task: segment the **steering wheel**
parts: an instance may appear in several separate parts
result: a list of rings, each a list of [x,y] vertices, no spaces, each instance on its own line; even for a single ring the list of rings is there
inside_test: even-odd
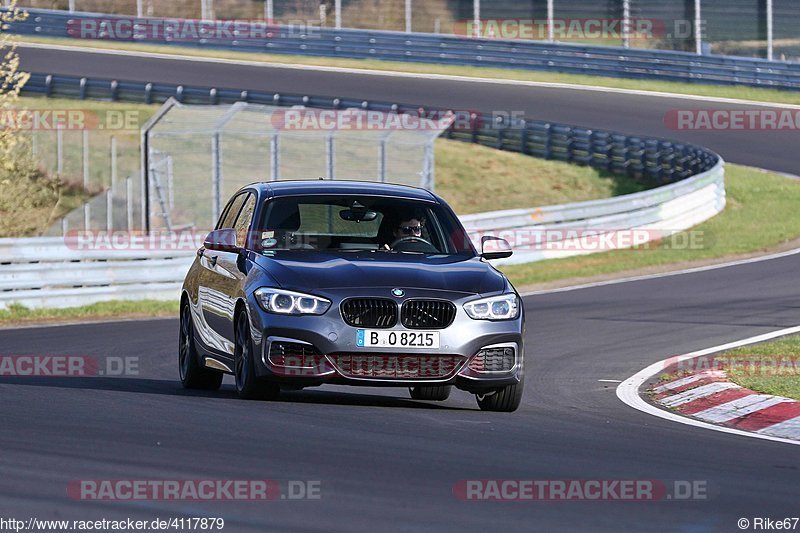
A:
[[[395,249],[396,246],[403,243],[419,243],[430,246],[430,247],[435,249],[432,243],[420,237],[414,236],[404,236],[399,238],[392,242],[389,246],[390,249]]]

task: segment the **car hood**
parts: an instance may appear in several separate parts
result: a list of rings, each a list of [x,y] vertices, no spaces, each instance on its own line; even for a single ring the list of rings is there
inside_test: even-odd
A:
[[[262,268],[283,288],[304,291],[317,289],[370,288],[374,287],[439,290],[469,294],[482,294],[498,292],[504,290],[506,283],[504,276],[478,257],[409,254],[405,253],[368,252],[345,252],[336,254],[313,251],[277,251],[266,255],[257,255],[254,261]]]

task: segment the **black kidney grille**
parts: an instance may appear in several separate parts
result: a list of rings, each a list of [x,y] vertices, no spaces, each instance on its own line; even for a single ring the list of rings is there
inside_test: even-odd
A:
[[[454,304],[448,301],[436,300],[409,300],[404,303],[401,313],[401,322],[404,327],[411,329],[442,329],[447,327],[454,321],[456,313],[456,308]]]
[[[348,325],[356,327],[375,328],[389,328],[395,326],[397,322],[397,305],[393,300],[374,298],[352,298],[343,302],[340,307],[341,314],[344,320]]]

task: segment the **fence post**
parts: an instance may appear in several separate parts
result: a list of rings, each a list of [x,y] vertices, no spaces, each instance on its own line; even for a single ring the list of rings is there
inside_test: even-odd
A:
[[[133,199],[132,195],[133,191],[133,185],[132,180],[129,175],[126,179],[126,200],[127,230],[130,231],[133,229]]]
[[[85,129],[84,128],[82,138],[83,136],[83,178],[84,188],[88,188],[90,179],[89,170],[89,130]]]
[[[63,149],[63,129],[58,125],[56,134],[57,154],[57,164],[56,162],[57,173],[59,176],[63,175],[64,165],[63,158],[64,154]]]
[[[774,34],[773,36],[774,28],[773,23],[774,23],[773,0],[766,0],[767,34],[767,59],[771,62],[774,58]]]
[[[423,171],[423,188],[427,189],[433,192],[435,188],[434,175],[434,165],[433,140],[429,140],[425,145]]]
[[[220,214],[221,188],[221,158],[220,135],[216,130],[212,136],[212,220],[211,224],[214,225],[218,219]]]
[[[386,164],[387,160],[386,155],[386,138],[382,137],[379,143],[378,166],[378,176],[380,182],[386,182]]]
[[[702,53],[702,35],[701,4],[701,0],[694,0],[694,24],[695,36],[696,54],[701,55]]]
[[[331,180],[335,180],[335,143],[333,131],[331,131],[328,135],[326,139],[326,156],[327,178]]]
[[[273,0],[265,0],[265,10],[264,17],[265,15],[265,20],[268,24],[272,24],[274,17],[274,11]]]
[[[107,219],[106,221],[107,231],[110,232],[113,230],[113,192],[111,188],[106,191],[106,197]]]
[[[412,33],[412,0],[405,0],[405,33]]]
[[[279,178],[279,165],[280,161],[279,148],[279,139],[278,134],[272,134],[270,141],[270,181],[277,181]]]
[[[554,42],[555,38],[554,31],[554,0],[547,0],[547,17],[548,39],[549,42]]]
[[[335,27],[338,31],[342,26],[342,11],[341,0],[335,0]]]
[[[630,0],[623,0],[623,13],[622,30],[623,44],[624,48],[630,48]]]
[[[143,0],[137,0],[136,4],[137,12],[137,17],[142,19],[143,15]]]
[[[473,36],[477,38],[481,36],[481,31],[480,8],[480,0],[473,0]]]
[[[115,191],[117,180],[117,140],[115,136],[111,136],[111,189]]]

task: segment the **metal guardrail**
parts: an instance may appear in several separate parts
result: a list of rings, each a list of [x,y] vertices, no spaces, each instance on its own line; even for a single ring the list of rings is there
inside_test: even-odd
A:
[[[132,42],[203,47],[250,52],[361,59],[375,59],[396,61],[507,68],[616,77],[748,86],[800,90],[800,63],[728,56],[699,55],[685,52],[632,49],[591,45],[578,45],[519,40],[481,39],[447,35],[347,29],[340,30],[317,28],[305,33],[282,26],[275,26],[265,38],[253,38],[248,31],[246,37],[238,37],[235,28],[229,37],[185,39],[171,39],[161,36],[144,39],[119,39]],[[99,14],[31,9],[29,19],[12,24],[9,31],[20,34],[67,38],[80,38],[80,20],[99,20],[132,19]],[[144,25],[148,20],[163,21],[167,19],[144,19],[137,19]]]
[[[65,238],[40,237],[19,239],[0,239],[0,310],[15,302],[31,308],[80,306],[100,301],[124,299],[174,300],[178,298],[182,281],[195,255],[193,251],[155,250],[81,250],[70,246]],[[720,159],[713,168],[692,178],[656,189],[608,199],[569,204],[468,215],[459,217],[478,247],[483,235],[496,235],[513,241],[520,235],[560,231],[565,238],[557,245],[549,238],[547,247],[518,249],[510,259],[494,261],[497,264],[514,264],[597,252],[605,249],[587,249],[580,244],[581,237],[570,237],[570,230],[595,230],[598,234],[615,233],[630,229],[645,231],[651,236],[664,237],[689,228],[719,213],[725,206],[724,165]]]
[[[657,239],[663,239],[692,227],[723,211],[726,201],[724,178],[724,162],[720,159],[713,168],[689,179],[650,190],[606,199],[525,209],[518,209],[462,216],[461,221],[477,245],[482,235],[495,235],[509,240],[514,248],[514,255],[507,259],[494,261],[495,264],[515,264],[587,254],[627,247],[623,245],[614,247],[618,243],[632,240],[630,230],[636,230],[636,244],[641,245]],[[596,247],[601,238],[592,239],[596,236],[610,236],[611,247]],[[592,244],[586,246],[587,238]]]
[[[182,281],[195,255],[193,251],[139,250],[102,251],[98,250],[85,251],[68,245],[67,240],[59,237],[0,239],[0,310],[12,303],[19,303],[30,308],[79,306],[102,301],[147,299],[170,300],[178,297]]]
[[[614,173],[655,180],[662,186],[645,192],[608,199],[526,210],[515,210],[467,216],[462,218],[469,231],[481,234],[509,231],[575,228],[605,230],[636,228],[658,229],[664,234],[690,227],[714,215],[724,207],[724,169],[722,159],[710,150],[686,144],[537,121],[517,120],[507,123],[476,115],[468,131],[451,129],[445,133],[449,138],[540,157],[593,166]],[[168,251],[84,252],[71,248],[60,238],[0,239],[0,297],[0,309],[15,301],[30,307],[62,307],[112,299],[177,299],[181,281],[192,259],[192,253]],[[171,97],[187,103],[230,103],[241,101],[279,105],[301,105],[332,109],[353,107],[401,112],[420,112],[420,107],[377,102],[202,87],[192,87],[56,76],[33,73],[24,93],[79,98],[97,98],[151,103],[162,102]],[[515,262],[544,259],[555,255],[546,250],[520,250],[512,257]]]

